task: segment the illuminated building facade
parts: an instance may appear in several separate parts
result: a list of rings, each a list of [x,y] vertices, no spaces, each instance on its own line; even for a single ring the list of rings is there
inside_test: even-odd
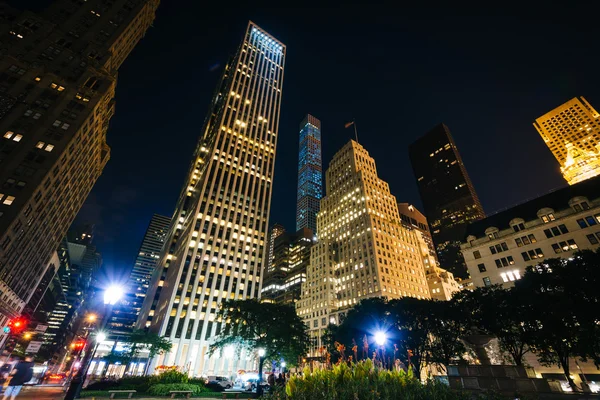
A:
[[[587,179],[600,175],[600,114],[588,103],[584,97],[576,97],[536,119],[534,126],[559,163],[564,179],[571,185],[575,184]]]
[[[512,286],[514,282],[522,277],[527,267],[538,264],[547,258],[569,258],[578,250],[597,250],[600,245],[600,175],[549,193],[488,217],[469,226],[466,239],[462,245],[462,251],[475,287],[489,286],[497,284]]]
[[[316,217],[320,207],[320,200],[323,196],[322,183],[322,162],[321,139],[321,121],[309,114],[308,114],[300,124],[299,145],[298,178],[297,200],[296,223],[296,230],[298,231],[304,228],[309,228],[314,234],[317,233],[317,224]]]
[[[272,267],[265,276],[262,287],[261,300],[285,304],[293,304],[300,298],[301,290],[301,286],[306,280],[306,272],[310,259],[311,248],[314,242],[314,236],[311,230],[305,227],[294,234],[286,232],[279,235],[274,242]]]
[[[3,48],[0,60],[0,216],[0,289],[5,297],[0,306],[0,326],[8,317],[20,314],[46,272],[51,258],[109,159],[110,149],[105,141],[109,122],[115,111],[115,89],[119,67],[153,22],[159,0],[72,1],[57,0],[43,13],[20,12],[0,3],[0,40]]]
[[[483,209],[471,182],[449,129],[445,124],[439,124],[424,136],[410,145],[409,154],[420,195],[436,248],[439,262],[441,267],[452,272],[456,276],[463,278],[468,277],[465,265],[460,252],[460,243],[464,238],[467,225],[484,217]]]
[[[190,375],[229,375],[238,370],[251,368],[254,354],[236,353],[231,349],[209,356],[209,346],[224,322],[215,317],[222,300],[259,298],[262,270],[267,261],[268,239],[267,235],[286,48],[283,44],[250,21],[237,52],[225,67],[222,78],[217,88],[176,208],[173,224],[165,242],[165,246],[137,323],[171,340],[173,344],[171,351],[154,359],[152,365],[179,365],[189,370]]]
[[[407,229],[414,230],[421,236],[424,245],[421,249],[429,291],[432,299],[437,300],[450,300],[452,296],[455,292],[460,290],[459,284],[455,279],[452,273],[439,267],[433,242],[430,232],[427,220],[425,217],[414,205],[406,203],[398,203],[398,208],[402,226]]]
[[[271,227],[269,237],[269,243],[268,260],[266,272],[273,272],[274,250],[275,242],[276,238],[285,232],[285,228],[283,225],[276,223]]]
[[[422,249],[427,253],[427,245],[416,231],[404,228],[401,224],[396,199],[390,192],[388,184],[378,177],[374,160],[360,144],[352,140],[335,154],[326,173],[327,194],[321,201],[321,207],[317,220],[319,234],[317,242],[311,249],[311,259],[307,271],[307,280],[302,286],[301,300],[296,303],[298,315],[306,322],[313,342],[312,351],[320,346],[321,337],[328,324],[339,322],[338,315],[367,297],[401,298],[406,296],[428,299],[430,296],[426,280]]]
[[[151,219],[144,236],[136,258],[135,263],[130,274],[127,286],[124,291],[124,297],[118,304],[114,306],[112,314],[107,324],[107,328],[111,336],[123,336],[129,334],[135,326],[153,274],[159,259],[171,221],[170,217],[154,214]]]

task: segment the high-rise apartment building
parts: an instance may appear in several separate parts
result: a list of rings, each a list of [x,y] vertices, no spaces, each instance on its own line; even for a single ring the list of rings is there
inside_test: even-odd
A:
[[[0,325],[8,316],[20,313],[45,273],[51,258],[109,159],[110,149],[106,143],[106,134],[110,120],[115,111],[114,99],[118,68],[152,23],[159,0],[72,1],[57,0],[43,13],[20,12],[0,4],[0,37],[2,52],[0,59],[0,203],[0,289],[6,298],[1,308]]]
[[[268,259],[266,271],[270,273],[273,269],[274,255],[274,250],[275,242],[276,238],[285,232],[285,228],[283,225],[276,223],[271,227],[269,235],[269,242]]]
[[[262,300],[285,304],[293,304],[300,298],[301,290],[301,286],[306,280],[306,272],[310,259],[311,248],[314,242],[314,236],[312,231],[308,228],[304,228],[293,234],[288,232],[284,232],[275,239],[274,243],[272,268],[267,271],[264,278],[261,293]]]
[[[450,271],[462,278],[468,277],[465,264],[460,251],[460,243],[464,237],[468,223],[484,218],[484,212],[459,153],[449,129],[445,124],[439,124],[424,136],[410,145],[409,154],[414,173],[425,212],[433,238],[441,267]]]
[[[154,214],[145,233],[129,278],[123,299],[115,306],[106,326],[111,336],[124,336],[131,333],[136,324],[143,303],[148,290],[151,279],[160,257],[171,221],[170,217]]]
[[[225,68],[203,128],[176,210],[173,223],[165,243],[165,248],[137,324],[170,339],[173,344],[172,350],[156,359],[151,366],[159,364],[184,366],[194,375],[225,374],[250,367],[253,354],[243,353],[222,357],[218,353],[208,357],[209,343],[220,331],[223,321],[216,319],[219,303],[227,299],[246,299],[260,297],[261,274],[267,260],[268,226],[286,48],[282,43],[250,21],[240,46]]]
[[[300,125],[299,144],[298,179],[296,220],[296,230],[298,231],[304,228],[309,228],[315,235],[317,232],[317,216],[320,206],[320,200],[323,196],[322,183],[322,162],[321,139],[321,121],[308,113]]]
[[[534,121],[534,126],[559,163],[563,176],[568,183],[572,185],[600,174],[600,115],[587,101],[584,97],[576,97],[538,118]]]
[[[374,160],[362,146],[355,141],[351,141],[333,156],[326,174],[327,195],[321,200],[321,207],[317,220],[319,234],[317,243],[312,247],[310,263],[307,270],[307,280],[302,286],[301,300],[296,303],[298,313],[307,324],[313,343],[313,350],[319,346],[321,338],[328,324],[339,322],[338,315],[363,299],[373,297],[399,298],[403,297],[430,298],[426,280],[422,248],[427,255],[427,245],[416,231],[407,229],[401,225],[396,199],[390,192],[388,184],[378,177]]]

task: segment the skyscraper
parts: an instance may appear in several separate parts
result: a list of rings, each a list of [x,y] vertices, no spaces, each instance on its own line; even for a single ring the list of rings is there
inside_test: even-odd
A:
[[[420,195],[436,248],[441,267],[450,271],[455,275],[462,278],[468,277],[464,260],[460,252],[460,242],[464,237],[468,223],[484,218],[484,212],[448,127],[444,124],[439,124],[424,136],[410,145],[409,155],[419,190]]]
[[[260,292],[262,270],[266,264],[268,240],[267,234],[286,48],[283,44],[251,21],[236,53],[225,67],[221,81],[218,86],[177,205],[173,224],[165,242],[165,248],[137,323],[173,341],[172,351],[157,358],[151,366],[159,364],[186,366],[192,375],[225,374],[250,367],[250,354],[222,357],[218,354],[208,357],[209,341],[219,333],[222,322],[215,316],[222,300],[257,298]]]
[[[374,160],[360,144],[352,140],[335,154],[326,173],[327,194],[321,201],[321,209],[317,217],[318,231],[318,241],[313,247],[307,273],[307,280],[302,286],[301,300],[296,303],[298,315],[302,317],[307,325],[313,342],[313,350],[320,345],[321,336],[329,323],[339,322],[339,312],[353,306],[365,298],[376,297],[398,298],[403,297],[430,298],[425,275],[422,247],[427,252],[427,245],[416,231],[407,229],[401,225],[396,199],[390,192],[388,184],[378,177]]]
[[[315,235],[317,231],[316,216],[320,208],[320,200],[323,194],[322,185],[321,127],[321,122],[316,118],[308,114],[300,124],[299,145],[298,180],[296,222],[296,230],[298,231],[304,228],[309,228]]]
[[[534,126],[559,163],[564,179],[572,185],[600,174],[600,114],[588,103],[584,97],[576,97],[538,118],[534,121]]]
[[[280,234],[274,241],[273,258],[273,262],[270,269],[266,273],[263,282],[261,293],[262,301],[268,301],[287,304],[293,304],[300,298],[301,290],[301,286],[306,280],[306,272],[310,259],[311,248],[313,244],[314,236],[312,231],[308,228],[303,228],[294,234],[287,232]]]
[[[124,297],[114,308],[111,316],[107,324],[107,328],[112,336],[121,336],[129,334],[135,326],[150,283],[151,278],[158,262],[171,221],[170,217],[154,214],[151,219],[144,236],[136,258],[135,263],[130,274]]]
[[[0,4],[0,28],[3,45],[0,63],[0,173],[0,289],[8,298],[0,307],[0,325],[9,316],[21,313],[47,269],[51,258],[109,159],[110,149],[105,141],[109,122],[115,111],[114,99],[118,68],[152,24],[159,0],[83,1],[57,0],[43,13],[20,12]]]
[[[268,261],[266,270],[271,273],[274,259],[274,250],[275,242],[276,238],[285,232],[285,228],[283,225],[276,223],[271,227],[269,235],[269,240]]]

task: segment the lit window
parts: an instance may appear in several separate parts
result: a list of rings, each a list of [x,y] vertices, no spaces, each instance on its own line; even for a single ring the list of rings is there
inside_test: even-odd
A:
[[[33,79],[37,82],[40,82],[41,81],[41,77],[37,76]]]
[[[15,197],[13,196],[8,196],[4,199],[3,204],[7,205],[11,205],[15,199]]]
[[[7,131],[4,135],[3,137],[9,139],[14,135],[14,132],[12,131]]]
[[[13,139],[13,141],[20,142],[21,138],[22,140],[22,135],[18,134],[16,134]]]
[[[41,141],[40,141],[36,144],[36,148],[41,149],[44,147],[45,143]]]
[[[44,150],[48,152],[51,152],[53,150],[54,146],[55,145],[50,144],[46,145],[46,146]]]

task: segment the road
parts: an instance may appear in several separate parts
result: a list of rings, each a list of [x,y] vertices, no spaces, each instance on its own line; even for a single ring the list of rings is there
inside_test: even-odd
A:
[[[52,400],[62,400],[64,396],[64,391],[63,393],[62,387],[48,386],[41,386],[29,387],[25,386],[17,398],[18,399]]]

